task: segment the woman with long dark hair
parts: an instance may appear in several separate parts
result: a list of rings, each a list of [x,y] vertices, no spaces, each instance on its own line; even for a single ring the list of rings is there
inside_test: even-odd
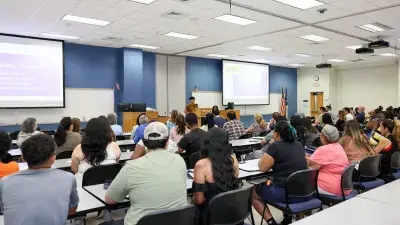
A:
[[[315,140],[320,138],[320,136],[319,131],[312,125],[312,121],[308,118],[302,118],[305,129],[304,135],[305,141],[305,146],[311,146],[318,147],[320,146],[320,142],[317,141]],[[317,145],[319,146],[316,146]]]
[[[83,138],[82,143],[75,148],[72,155],[71,160],[71,172],[76,173],[83,174],[86,170],[94,166],[110,164],[117,163],[119,159],[121,152],[119,147],[113,140],[113,136],[110,132],[108,122],[100,118],[94,118],[89,121],[85,129],[85,134]]]
[[[206,118],[205,116],[204,125],[200,128],[203,130],[207,132],[209,130],[215,127],[218,127],[215,125],[214,118],[214,117],[212,113],[207,113]]]
[[[179,114],[177,110],[172,110],[171,115],[169,119],[166,124],[168,129],[168,132],[170,132],[172,128],[176,126],[176,118]]]
[[[305,143],[305,136],[304,138],[305,132],[305,127],[302,120],[300,116],[296,115],[292,115],[294,116],[291,116],[290,121],[291,126],[293,126],[294,127],[296,131],[297,141],[299,141],[304,147]]]
[[[19,171],[18,163],[14,161],[13,162],[13,158],[8,152],[12,146],[12,140],[11,138],[6,132],[0,131],[0,178],[10,175],[10,174],[15,173]]]
[[[68,117],[64,117],[60,122],[60,123],[54,135],[54,139],[56,143],[56,154],[66,151],[72,151],[74,150],[76,146],[80,144],[82,140],[82,138],[80,134],[75,132],[72,132],[73,128],[72,118]]]
[[[335,125],[335,127],[339,130],[337,131],[342,132],[344,128],[343,128],[345,121],[345,114],[344,110],[339,110],[338,113],[338,119]]]
[[[228,135],[223,129],[217,128],[211,128],[206,134],[204,141],[204,146],[201,152],[203,158],[196,163],[194,170],[194,176],[193,187],[194,195],[193,199],[195,204],[201,209],[201,224],[206,224],[206,209],[208,204],[211,199],[220,193],[232,190],[237,188],[237,179],[239,172],[238,163],[236,157],[232,155],[232,148],[229,144]]]
[[[189,132],[189,131],[186,126],[185,119],[183,115],[179,114],[176,118],[176,126],[171,129],[170,136],[170,140],[175,141],[173,142],[178,143],[185,134]]]

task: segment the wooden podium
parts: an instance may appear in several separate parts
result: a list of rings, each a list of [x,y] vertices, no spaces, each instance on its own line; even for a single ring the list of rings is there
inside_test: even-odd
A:
[[[123,131],[126,132],[131,132],[133,127],[134,126],[136,125],[136,121],[138,117],[142,112],[123,112]],[[155,120],[159,121],[159,116],[158,112],[151,111],[147,111],[146,114],[148,116],[149,122]]]
[[[201,121],[204,116],[205,118],[208,113],[211,113],[212,108],[196,108],[194,111],[195,114],[197,115],[198,119],[199,126],[201,126]],[[240,120],[240,110],[220,110],[220,116],[225,119],[227,118],[227,113],[230,111],[234,111],[236,114],[237,119]]]

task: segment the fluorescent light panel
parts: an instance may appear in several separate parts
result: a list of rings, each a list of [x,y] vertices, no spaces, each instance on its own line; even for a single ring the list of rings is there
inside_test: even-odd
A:
[[[307,54],[298,53],[294,55],[297,55],[295,56],[306,57],[311,57],[311,56]]]
[[[322,5],[326,4],[325,3],[315,0],[274,0],[276,1],[287,5],[301,9],[307,9]]]
[[[235,24],[244,26],[247,25],[252,24],[258,22],[256,21],[241,17],[230,14],[226,14],[215,18],[213,19],[218,20],[226,22]]]
[[[355,45],[353,46],[347,46],[346,48],[350,49],[355,50],[362,47],[362,45]]]
[[[312,41],[317,42],[327,41],[331,39],[320,36],[312,34],[311,35],[301,36],[300,38]]]
[[[155,1],[156,0],[129,0],[131,1],[144,4],[149,4]]]
[[[185,39],[197,39],[198,37],[199,36],[195,36],[187,34],[180,33],[174,32],[171,32],[164,34],[166,36],[178,38]]]
[[[264,51],[272,49],[270,48],[263,47],[261,46],[250,46],[246,48],[249,48],[247,49],[255,50]]]
[[[381,32],[386,30],[390,30],[394,28],[392,28],[387,26],[379,23],[371,23],[373,24],[368,24],[357,26],[355,27],[366,30],[373,33],[377,32]]]
[[[59,34],[47,33],[42,33],[39,35],[46,37],[59,39],[63,39],[74,40],[78,39],[81,37],[75,36],[63,35]]]
[[[128,46],[130,47],[134,47],[142,49],[157,49],[161,47],[153,46],[146,45],[136,44],[132,44]]]
[[[330,59],[327,61],[332,62],[336,62],[341,63],[339,62],[343,62],[346,60],[336,59]]]
[[[105,26],[111,23],[111,22],[100,20],[89,18],[76,16],[70,15],[66,15],[61,19],[64,20],[81,23],[100,26]]]
[[[304,65],[302,64],[289,64],[289,66],[298,67],[302,67]]]
[[[380,56],[389,57],[397,57],[398,55],[391,53],[382,53],[384,54],[379,54]]]
[[[230,57],[226,55],[214,54],[209,54],[206,56],[213,57],[223,58],[227,58]]]

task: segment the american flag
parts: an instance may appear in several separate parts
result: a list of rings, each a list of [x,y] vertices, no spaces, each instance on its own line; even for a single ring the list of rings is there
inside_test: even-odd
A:
[[[284,93],[284,89],[282,86],[282,94],[281,99],[280,114],[283,116],[287,116],[287,109],[288,105],[287,96],[287,88],[286,88]]]

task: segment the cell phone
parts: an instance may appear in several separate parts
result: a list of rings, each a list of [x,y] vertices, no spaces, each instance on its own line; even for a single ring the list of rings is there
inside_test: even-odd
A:
[[[106,180],[103,187],[106,191],[108,189],[112,182],[112,180]]]

